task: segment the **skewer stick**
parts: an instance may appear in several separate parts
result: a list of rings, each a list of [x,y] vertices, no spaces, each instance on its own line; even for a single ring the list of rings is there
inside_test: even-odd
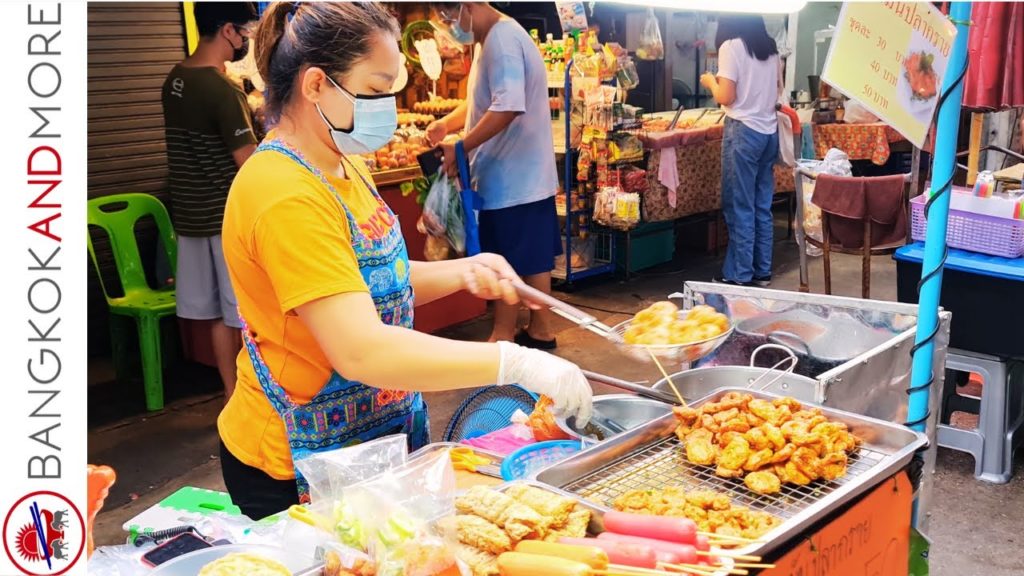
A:
[[[712,576],[721,570],[715,567],[686,564],[675,564],[660,562],[657,565],[661,568],[665,568],[677,572],[683,572],[700,576]]]
[[[698,531],[697,534],[711,539],[730,540],[745,543],[763,543],[765,540],[753,539],[744,537],[725,534],[721,534],[713,532],[708,532]]]
[[[670,376],[663,366],[655,353],[649,346],[645,346],[645,348],[663,376],[670,386],[680,403],[684,408],[688,406],[686,402],[674,383]]]
[[[772,569],[776,567],[776,564],[748,563],[738,562],[732,564],[733,567],[740,568]]]
[[[761,558],[758,556],[734,554],[729,551],[720,551],[722,550],[714,552],[700,551],[696,551],[696,555],[703,556],[726,557],[745,562],[760,562]]]
[[[625,565],[615,564],[609,564],[607,568],[609,571],[613,571],[617,573],[627,573],[635,575],[667,576],[669,573],[662,570],[656,570]]]

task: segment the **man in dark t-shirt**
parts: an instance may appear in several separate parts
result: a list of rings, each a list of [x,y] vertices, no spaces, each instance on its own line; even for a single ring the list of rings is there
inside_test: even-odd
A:
[[[204,322],[209,326],[212,346],[227,398],[233,392],[236,376],[236,358],[241,346],[236,300],[225,265],[221,242],[221,227],[227,195],[237,170],[253,152],[257,143],[244,91],[225,76],[225,62],[242,60],[248,50],[249,38],[258,14],[249,2],[195,2],[194,13],[200,39],[195,52],[172,69],[163,84],[162,95],[168,162],[172,220],[178,236],[178,251],[176,281],[177,316]]]

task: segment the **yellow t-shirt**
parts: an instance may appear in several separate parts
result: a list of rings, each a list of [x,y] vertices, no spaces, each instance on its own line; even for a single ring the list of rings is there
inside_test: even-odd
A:
[[[222,239],[225,258],[242,317],[246,320],[269,370],[294,401],[305,404],[328,382],[333,368],[306,326],[294,312],[297,307],[321,298],[342,293],[370,291],[359,272],[346,213],[335,195],[312,173],[278,151],[256,152],[241,168],[232,185],[225,210]],[[219,435],[230,452],[243,463],[262,470],[277,479],[294,479],[294,469],[283,422],[265,395],[257,379],[246,349],[237,356],[238,381],[235,392],[218,418]],[[398,224],[387,208],[351,170],[349,180],[328,176],[363,234],[374,240]],[[371,182],[367,168],[356,161],[360,173]]]

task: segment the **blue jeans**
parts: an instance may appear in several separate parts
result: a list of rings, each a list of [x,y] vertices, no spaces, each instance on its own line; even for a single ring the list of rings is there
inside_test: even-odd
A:
[[[750,282],[754,278],[770,277],[772,272],[773,220],[771,208],[774,192],[773,168],[778,156],[778,134],[765,135],[746,126],[741,121],[726,118],[722,148],[722,209],[729,233],[729,241],[722,272],[723,279],[744,283]]]

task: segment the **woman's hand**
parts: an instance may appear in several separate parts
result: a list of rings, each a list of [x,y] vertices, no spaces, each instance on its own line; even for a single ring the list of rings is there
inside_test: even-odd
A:
[[[482,253],[464,260],[467,265],[463,275],[463,284],[465,289],[476,297],[487,300],[501,300],[507,304],[514,305],[520,301],[512,282],[519,278],[511,266],[504,258],[496,254]]]
[[[499,342],[501,357],[498,384],[503,385],[515,383],[536,394],[547,396],[552,399],[554,413],[565,417],[574,416],[577,428],[581,428],[589,422],[592,412],[592,387],[578,366],[568,361],[548,353],[519,346],[509,342]]]
[[[442,119],[431,122],[426,129],[426,136],[428,143],[432,146],[437,146],[448,134],[448,130],[445,121]]]
[[[701,75],[700,80],[701,85],[710,91],[713,92],[718,83],[715,75],[709,72],[706,72]]]

